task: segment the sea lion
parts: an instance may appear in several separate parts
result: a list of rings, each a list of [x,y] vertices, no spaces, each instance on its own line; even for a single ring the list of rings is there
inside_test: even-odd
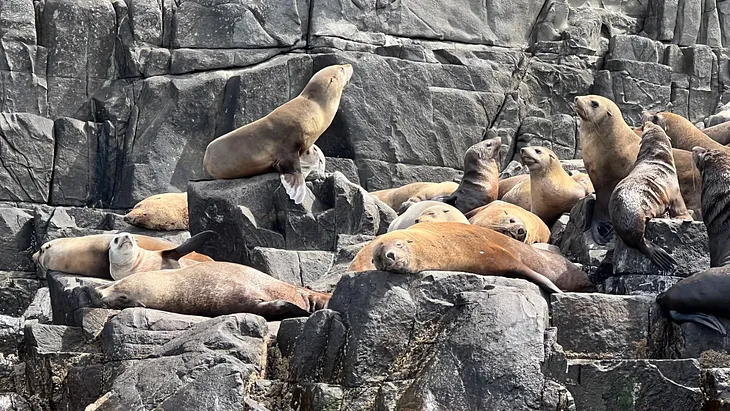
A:
[[[702,218],[708,232],[711,267],[717,267],[730,265],[730,184],[730,154],[720,150],[708,150],[701,147],[694,147],[693,153],[694,162],[701,175],[702,181],[701,185],[702,189],[701,201],[702,205]]]
[[[709,127],[705,128],[701,130],[702,132],[713,140],[725,146],[730,145],[730,122],[725,122]]]
[[[111,278],[108,252],[110,243],[116,235],[112,234],[96,234],[79,237],[54,239],[43,244],[33,256],[33,260],[45,270],[59,271],[71,274],[102,278]],[[151,251],[175,249],[178,245],[164,239],[135,234],[133,236],[140,248]],[[181,258],[200,262],[213,261],[209,256],[193,252]]]
[[[466,151],[464,158],[464,174],[457,188],[451,196],[443,199],[443,201],[452,205],[464,213],[491,202],[497,199],[499,192],[499,173],[497,159],[501,145],[501,140],[498,136],[494,138],[487,139],[473,145]]]
[[[528,178],[523,180],[518,183],[502,197],[502,200],[506,202],[517,206],[529,211],[531,210],[531,182],[528,174]]]
[[[449,196],[460,186],[457,182],[445,182],[429,184],[423,187],[401,205],[396,211],[401,214],[406,211],[409,207],[418,202]]]
[[[373,240],[372,255],[373,264],[378,270],[399,273],[415,273],[425,271],[460,271],[486,275],[497,275],[527,279],[549,292],[574,291],[585,290],[592,287],[587,274],[563,257],[547,251],[540,250],[490,229],[469,224],[444,222],[442,223],[421,223],[407,229],[387,233]],[[367,247],[359,252],[367,252]]]
[[[499,190],[498,199],[502,199],[506,193],[510,191],[514,187],[521,182],[529,179],[529,174],[523,174],[521,175],[513,176],[499,181]]]
[[[673,257],[645,237],[646,224],[648,220],[663,216],[668,211],[670,218],[692,219],[686,207],[679,189],[670,140],[662,128],[653,123],[645,122],[639,153],[635,164],[629,175],[617,184],[609,200],[609,213],[615,231],[628,246],[637,248],[651,259],[657,266],[666,271],[670,270],[677,264]]]
[[[423,222],[457,222],[467,224],[469,224],[468,219],[454,207],[444,203],[441,204],[429,206],[421,212],[415,220],[416,224]]]
[[[551,224],[565,212],[569,212],[578,201],[586,196],[586,190],[565,171],[555,153],[550,149],[543,147],[523,147],[520,151],[521,161],[530,169],[530,211],[539,217],[547,224]]]
[[[415,182],[399,187],[370,192],[370,194],[374,196],[383,202],[395,211],[399,210],[404,202],[416,194],[422,189],[430,185],[439,184],[432,182]]]
[[[405,229],[415,224],[417,219],[419,219],[421,213],[431,207],[437,206],[442,207],[443,210],[449,210],[450,215],[451,214],[455,216],[451,218],[457,218],[461,217],[460,221],[468,224],[468,221],[458,209],[448,204],[437,201],[428,200],[415,203],[404,212],[392,221],[388,228],[388,232]]]
[[[671,287],[665,292],[658,295],[656,299],[657,303],[670,314],[672,319],[679,322],[690,321],[709,327],[723,335],[727,335],[726,329],[715,316],[730,318],[730,306],[728,300],[730,293],[730,266],[711,268],[705,271],[697,273],[680,281]]]
[[[576,96],[574,109],[580,120],[579,129],[582,155],[587,172],[595,188],[596,200],[587,211],[584,229],[590,229],[595,242],[602,245],[609,241],[612,232],[608,208],[608,201],[617,183],[627,176],[637,158],[641,139],[623,119],[620,109],[610,100],[597,95]],[[673,154],[679,183],[683,198],[687,207],[695,211],[695,215],[699,214],[700,207],[699,188],[699,174],[692,164],[692,154],[688,151],[674,149]]]
[[[301,168],[300,156],[313,145],[320,136],[330,125],[338,109],[343,89],[351,78],[353,71],[351,64],[328,66],[315,73],[298,96],[279,107],[266,116],[217,138],[208,144],[204,156],[203,164],[207,172],[215,179],[227,179],[253,176],[276,170],[279,174],[282,184],[290,198],[297,204],[301,204],[306,194],[306,187]]]
[[[109,271],[112,278],[118,280],[135,273],[178,268],[198,263],[197,261],[181,258],[202,246],[216,234],[209,230],[197,234],[176,248],[156,251],[149,251],[139,247],[134,237],[128,233],[117,234],[110,243],[108,252],[109,258]]]
[[[516,205],[505,202],[506,201],[497,200],[487,205],[479,208],[467,214],[471,224],[491,229],[514,238],[527,244],[542,243],[547,243],[550,238],[550,231],[546,224],[535,214]]]
[[[165,231],[180,230],[187,230],[189,226],[187,192],[182,193],[166,193],[154,195],[146,198],[137,203],[123,218],[125,222],[151,230],[161,230]]]
[[[313,144],[310,148],[304,151],[300,156],[300,163],[303,177],[306,179],[311,172],[316,170],[321,174],[325,174],[326,163],[326,159],[323,153],[317,145]]]
[[[664,129],[671,141],[672,147],[690,151],[697,146],[712,149],[722,150],[730,152],[730,148],[726,147],[710,138],[688,120],[682,116],[669,112],[661,112],[654,114],[650,112],[644,112],[643,118],[650,121]]]
[[[314,311],[325,308],[331,294],[317,292],[281,281],[253,268],[238,264],[226,262],[206,262],[178,269],[154,271],[134,274],[112,283],[96,287],[91,299],[97,305],[118,309],[133,307],[144,307],[183,314],[213,317],[233,313],[251,313],[260,315],[270,321],[277,321],[288,317],[307,316]]]
[[[586,196],[595,193],[595,189],[587,173],[576,173],[571,175],[574,181],[575,181],[584,188]]]

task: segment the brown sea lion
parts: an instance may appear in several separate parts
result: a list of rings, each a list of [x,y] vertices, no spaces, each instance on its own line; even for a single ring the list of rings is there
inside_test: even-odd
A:
[[[422,189],[428,186],[438,184],[433,182],[415,182],[400,187],[380,190],[369,193],[374,196],[396,211],[400,209],[403,203],[416,194]]]
[[[132,307],[144,307],[182,314],[207,316],[211,317],[235,313],[251,313],[260,315],[270,321],[277,321],[285,318],[307,316],[316,310],[324,308],[329,300],[330,294],[318,292],[284,282],[250,267],[238,264],[225,262],[206,262],[178,269],[147,272],[134,274],[112,283],[96,287],[92,299],[97,305],[117,309]]]
[[[59,271],[72,274],[102,278],[111,278],[108,252],[110,243],[117,234],[96,234],[87,236],[68,238],[60,238],[44,243],[37,252],[33,254],[33,260],[45,270]],[[146,250],[152,251],[176,249],[178,245],[164,239],[135,234],[134,237],[139,247]],[[193,252],[181,258],[200,262],[213,261],[209,256]]]
[[[608,208],[608,201],[617,183],[627,176],[637,158],[641,139],[623,119],[620,109],[611,100],[595,95],[575,97],[575,110],[580,119],[579,129],[582,155],[587,172],[595,188],[596,200],[587,211],[585,230],[591,229],[594,241],[599,244],[605,244],[609,241],[612,232]],[[700,209],[699,188],[699,174],[692,164],[692,152],[674,149],[673,153],[679,184],[686,206],[698,214]]]
[[[713,140],[725,146],[730,145],[730,122],[725,122],[709,127],[705,128],[701,130],[702,132]]]
[[[265,117],[243,126],[213,140],[206,148],[203,164],[207,172],[215,179],[226,179],[248,177],[274,171],[279,173],[282,184],[290,198],[297,204],[301,204],[306,194],[306,187],[301,168],[300,156],[313,145],[320,136],[330,125],[338,109],[343,89],[351,78],[353,71],[351,64],[328,66],[314,74],[304,89],[298,96],[277,108]]]
[[[730,152],[730,148],[723,145],[715,141],[709,137],[688,120],[682,116],[669,112],[661,112],[654,114],[650,112],[645,112],[643,116],[645,120],[648,120],[662,127],[671,140],[672,147],[690,151],[697,146],[709,149],[715,149]]]
[[[521,175],[513,176],[499,181],[499,190],[498,199],[502,199],[504,195],[508,192],[514,187],[521,182],[529,179],[529,174],[523,174]]]
[[[501,145],[501,140],[498,136],[490,139],[484,140],[471,146],[466,152],[464,158],[464,174],[458,187],[450,197],[443,199],[443,201],[453,205],[463,213],[470,211],[497,199],[499,192],[499,173],[497,159]]]
[[[187,193],[164,193],[151,196],[139,202],[133,207],[131,211],[124,216],[124,221],[130,224],[153,230],[187,230],[189,226],[188,213]]]
[[[548,243],[550,236],[550,231],[546,224],[535,214],[516,205],[504,201],[498,200],[487,205],[474,210],[467,214],[470,223],[476,225],[494,230],[528,244],[541,243]]]
[[[421,223],[404,230],[387,233],[373,240],[372,255],[373,264],[378,270],[400,273],[415,273],[425,271],[459,271],[485,275],[499,275],[509,277],[524,278],[537,284],[548,292],[575,291],[593,288],[586,273],[560,255],[538,249],[490,229],[472,225],[445,222],[447,223]],[[369,251],[365,247],[360,253]]]
[[[711,267],[730,266],[730,154],[724,151],[716,150],[708,150],[697,146],[693,151],[694,162],[702,177],[702,193],[701,197],[702,207],[702,218],[708,232]]]
[[[648,220],[663,216],[668,211],[670,218],[692,219],[682,198],[678,184],[670,140],[662,128],[653,123],[646,122],[636,163],[627,177],[617,184],[609,200],[609,211],[614,230],[627,245],[638,249],[652,260],[657,266],[666,271],[671,270],[677,263],[671,255],[645,237],[646,224]]]
[[[547,224],[551,224],[565,212],[569,212],[578,201],[586,196],[585,189],[565,171],[555,153],[544,147],[523,147],[520,152],[522,162],[530,169],[530,211],[539,217]]]
[[[405,229],[417,223],[417,221],[424,211],[432,207],[440,207],[440,210],[446,210],[457,219],[461,222],[468,224],[468,221],[458,209],[448,204],[437,201],[428,200],[415,203],[404,212],[392,221],[388,228],[388,232]]]
[[[166,269],[175,269],[198,263],[197,261],[181,258],[202,246],[216,234],[209,230],[197,234],[174,249],[151,251],[139,247],[133,235],[126,233],[117,234],[109,244],[109,269],[112,279],[117,280],[138,272],[156,271]]]
[[[405,201],[397,211],[402,214],[406,210],[415,203],[432,199],[437,198],[450,196],[459,186],[459,184],[454,182],[443,182],[426,185],[419,190],[406,201]]]

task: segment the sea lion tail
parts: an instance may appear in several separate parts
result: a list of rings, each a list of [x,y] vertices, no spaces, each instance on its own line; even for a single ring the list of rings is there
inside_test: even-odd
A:
[[[290,173],[280,174],[281,183],[290,199],[292,199],[297,204],[301,204],[305,197],[307,191],[304,176],[301,172],[297,173]]]
[[[177,260],[188,254],[198,250],[201,247],[209,240],[217,234],[211,230],[206,230],[195,235],[174,249],[169,250],[165,250],[161,252],[163,258],[167,258]]]
[[[681,322],[686,322],[686,321],[698,323],[716,331],[724,336],[727,335],[727,331],[720,321],[713,315],[701,313],[682,313],[672,310],[668,312],[670,316],[674,321]]]
[[[662,248],[656,245],[645,239],[640,245],[641,250],[658,266],[665,271],[672,271],[677,264],[676,260],[666,251]]]

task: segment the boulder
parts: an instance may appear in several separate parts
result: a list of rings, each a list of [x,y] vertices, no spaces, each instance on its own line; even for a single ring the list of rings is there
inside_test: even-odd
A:
[[[643,274],[625,274],[618,276],[612,276],[608,278],[603,282],[604,292],[609,294],[628,295],[655,295],[664,292],[680,281],[683,277],[661,275]]]
[[[0,232],[3,233],[0,237],[0,270],[5,271],[17,271],[30,272],[35,271],[35,264],[32,259],[33,247],[33,216],[28,209],[0,207]]]
[[[21,316],[26,310],[34,299],[35,295],[39,288],[39,282],[34,272],[14,272],[0,271],[0,315]]]
[[[47,274],[47,279],[52,309],[53,321],[54,324],[80,326],[79,317],[76,310],[86,307],[93,307],[93,302],[89,293],[91,288],[101,285],[107,284],[111,281],[89,277],[78,277],[58,272],[50,271]]]

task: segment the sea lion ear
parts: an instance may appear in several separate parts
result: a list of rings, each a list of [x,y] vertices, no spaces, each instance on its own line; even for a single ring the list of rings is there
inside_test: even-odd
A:
[[[607,114],[610,118],[612,116],[612,112],[609,110],[607,110]]]

